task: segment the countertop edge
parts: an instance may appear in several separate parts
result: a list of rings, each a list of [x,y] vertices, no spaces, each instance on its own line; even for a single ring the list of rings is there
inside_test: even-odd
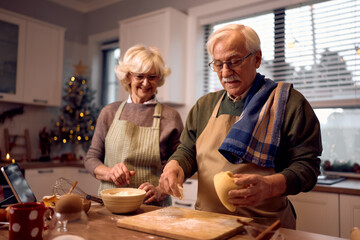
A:
[[[82,160],[80,161],[59,161],[53,162],[55,161],[49,162],[17,162],[20,168],[24,170],[29,169],[50,168],[61,167],[73,167],[84,168],[84,165]],[[0,164],[1,168],[3,166],[9,165],[9,163],[7,163],[1,162]]]
[[[330,185],[322,185],[318,184],[314,187],[312,191],[321,192],[334,193],[343,194],[356,195],[360,196],[360,179],[346,179],[344,181]]]

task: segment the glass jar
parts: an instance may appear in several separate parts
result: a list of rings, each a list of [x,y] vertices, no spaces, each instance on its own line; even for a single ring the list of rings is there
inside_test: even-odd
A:
[[[88,240],[88,219],[86,213],[83,211],[73,213],[63,213],[55,212],[55,213],[50,223],[50,227],[48,233],[48,239],[51,240]]]

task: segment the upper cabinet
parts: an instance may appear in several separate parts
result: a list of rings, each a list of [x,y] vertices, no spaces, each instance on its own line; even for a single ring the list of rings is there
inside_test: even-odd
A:
[[[119,22],[120,28],[120,48],[122,55],[131,47],[137,44],[151,45],[159,48],[166,64],[171,68],[171,74],[165,81],[164,85],[158,88],[158,92],[157,97],[160,102],[174,104],[184,104],[184,99],[185,67],[187,16],[183,13],[171,8],[165,8],[156,11],[121,21]]]
[[[65,28],[46,23],[4,10],[0,9],[0,47],[1,54],[0,59],[0,101],[51,106],[61,106],[63,61],[64,41]]]
[[[24,69],[25,45],[26,21],[22,19],[4,13],[0,10],[0,82],[0,100],[13,101],[17,101],[21,99],[23,95],[23,85],[22,83],[24,75]]]
[[[24,102],[27,103],[44,105],[57,106],[61,105],[62,84],[63,62],[64,36],[64,31],[62,28],[58,28],[29,21],[27,25],[27,31],[26,38],[27,46],[25,52],[25,66],[24,73],[25,80],[24,85],[25,89],[24,94]]]

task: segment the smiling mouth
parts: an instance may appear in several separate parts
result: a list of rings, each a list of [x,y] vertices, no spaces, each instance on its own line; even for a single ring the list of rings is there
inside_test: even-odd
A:
[[[150,87],[149,89],[139,88],[144,92],[148,92],[152,90]]]

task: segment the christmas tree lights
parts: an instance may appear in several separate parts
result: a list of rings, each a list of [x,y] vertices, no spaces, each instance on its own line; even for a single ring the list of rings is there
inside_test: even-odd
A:
[[[92,102],[94,99],[95,92],[88,86],[88,82],[86,78],[82,76],[86,67],[79,62],[79,64],[74,66],[76,70],[74,76],[71,76],[68,82],[64,85],[63,105],[60,110],[60,113],[58,119],[55,124],[55,128],[51,132],[52,142],[56,144],[65,144],[69,143],[76,144],[81,144],[84,150],[88,148],[94,132],[99,109]]]

